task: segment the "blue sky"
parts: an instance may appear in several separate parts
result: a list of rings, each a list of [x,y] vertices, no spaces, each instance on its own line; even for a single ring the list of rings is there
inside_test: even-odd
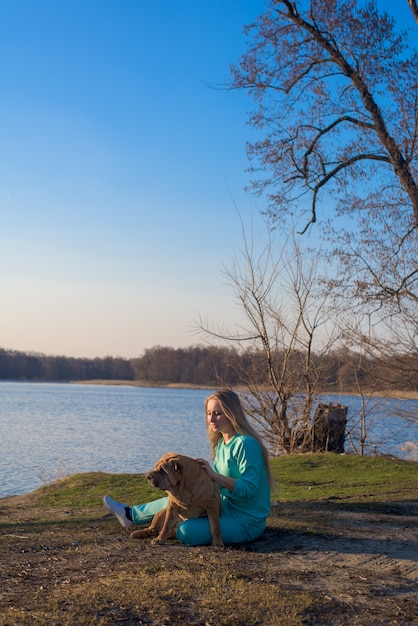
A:
[[[249,181],[245,142],[252,137],[246,118],[253,104],[245,93],[211,88],[228,80],[230,67],[247,47],[242,28],[253,20],[265,4],[251,0],[184,0],[178,3],[166,0],[2,0],[0,7],[0,284],[2,303],[0,311],[0,348],[88,357],[108,355],[134,357],[156,344],[182,347],[203,341],[193,330],[200,315],[217,324],[235,325],[241,318],[221,269],[232,262],[242,244],[237,208],[248,225],[265,232],[257,211],[263,206],[246,195],[243,189]]]
[[[223,264],[229,264],[242,242],[236,206],[245,218],[257,217],[257,207],[242,191],[248,181],[245,143],[250,133],[245,121],[252,104],[245,94],[209,87],[226,82],[230,66],[246,48],[241,28],[255,17],[262,4],[246,0],[183,1],[103,0],[4,0],[0,5],[0,123],[1,127],[0,172],[1,225],[0,234],[0,285],[2,296],[0,316],[0,346],[9,349],[90,357],[107,355],[133,357],[154,345],[185,346],[203,341],[192,330],[200,314],[217,323],[234,323],[238,317],[233,297],[222,273]]]

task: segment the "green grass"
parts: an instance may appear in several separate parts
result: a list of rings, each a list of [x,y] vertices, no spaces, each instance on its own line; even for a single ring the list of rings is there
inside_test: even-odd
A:
[[[109,495],[122,502],[143,502],[153,500],[166,494],[157,491],[150,486],[142,474],[109,474],[97,472],[72,475],[47,486],[39,488],[36,493],[39,499],[39,504],[43,506],[55,506],[77,508],[81,509],[85,507],[90,508],[102,507],[102,495]]]
[[[349,500],[352,502],[379,501],[384,494],[385,500],[410,499],[418,499],[418,463],[405,461],[395,458],[324,454],[313,454],[282,457],[272,460],[272,468],[276,483],[275,495],[276,499],[284,502],[310,500],[323,500],[332,498]]]
[[[276,484],[272,497],[273,501],[287,502],[302,501],[318,501],[332,499],[348,500],[353,502],[379,501],[383,495],[386,501],[401,499],[408,500],[418,499],[418,463],[383,457],[361,457],[352,455],[312,454],[272,458],[271,465]],[[83,509],[102,508],[102,496],[107,494],[119,501],[134,504],[153,500],[166,494],[157,491],[148,485],[144,475],[136,474],[85,473],[71,476],[39,489],[36,493],[40,505],[51,507],[56,506]]]

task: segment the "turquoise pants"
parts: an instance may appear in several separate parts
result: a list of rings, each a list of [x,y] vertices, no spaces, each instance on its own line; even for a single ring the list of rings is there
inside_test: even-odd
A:
[[[249,524],[232,515],[228,510],[228,500],[223,500],[220,522],[222,539],[225,544],[242,543],[252,541],[259,537],[264,532],[265,526],[265,520],[262,520],[256,524]],[[179,524],[176,531],[177,539],[183,543],[190,546],[209,545],[212,543],[212,539],[208,517],[202,517],[183,521]],[[138,525],[150,524],[155,514],[165,508],[168,503],[168,497],[164,497],[148,503],[131,507],[131,516],[134,523]]]

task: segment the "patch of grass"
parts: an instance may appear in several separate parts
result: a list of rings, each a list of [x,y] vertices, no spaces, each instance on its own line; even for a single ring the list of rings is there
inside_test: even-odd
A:
[[[418,463],[413,461],[404,461],[396,458],[325,454],[279,456],[271,460],[271,465],[276,484],[272,499],[283,502],[311,500],[339,499],[352,501],[379,500],[383,493],[386,500],[417,499]],[[33,497],[38,499],[39,506],[76,508],[101,509],[103,495],[109,495],[118,501],[133,504],[155,500],[166,493],[157,491],[148,484],[143,474],[111,474],[95,472],[73,475],[33,492]]]
[[[111,474],[96,472],[76,474],[56,482],[51,485],[41,487],[34,494],[38,499],[40,506],[57,506],[83,509],[83,507],[94,508],[103,508],[102,499],[103,495],[109,495],[122,502],[127,502],[131,504],[150,501],[167,494],[157,491],[148,484],[144,475],[138,474]]]
[[[219,626],[228,626],[254,624],[276,624],[299,625],[303,614],[313,603],[307,594],[290,594],[260,580],[248,581],[223,572],[224,566],[220,565],[213,574],[212,583],[208,578],[207,569],[202,562],[200,572],[179,566],[174,577],[172,567],[151,577],[143,574],[139,567],[128,573],[120,573],[116,576],[103,577],[97,584],[91,586],[86,596],[84,584],[73,587],[66,598],[67,607],[77,607],[77,624],[87,623],[93,609],[97,616],[97,623],[109,624],[112,620],[124,623],[197,624],[215,624]],[[62,618],[62,606],[58,595],[51,599],[49,618],[52,623]]]
[[[311,455],[295,455],[273,459],[271,463],[277,486],[273,497],[283,502],[333,499],[348,500],[352,502],[377,501],[384,495],[386,500],[417,500],[418,463],[411,461],[404,461],[396,458],[325,454],[313,454]]]
[[[212,587],[199,590],[199,584],[185,570],[174,586],[172,580],[164,582],[158,579],[151,582],[148,577],[144,581],[126,574],[110,579],[103,579],[89,586],[87,594],[85,583],[68,587],[64,597],[61,589],[53,591],[41,612],[36,610],[10,610],[0,616],[0,624],[22,624],[109,625],[119,623],[136,625],[191,624],[198,625],[203,624],[221,626],[276,625],[301,626],[304,613],[313,603],[307,594],[293,594],[275,589],[272,585],[240,583],[228,585],[225,589]]]

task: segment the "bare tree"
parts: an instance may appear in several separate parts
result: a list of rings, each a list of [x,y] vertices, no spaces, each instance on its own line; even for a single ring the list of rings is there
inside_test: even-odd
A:
[[[350,387],[360,401],[358,410],[351,410],[347,431],[347,437],[354,451],[360,454],[364,454],[372,450],[378,451],[384,443],[385,435],[378,440],[370,435],[373,426],[383,416],[417,422],[416,402],[395,401],[394,395],[402,396],[402,389],[416,389],[418,382],[418,355],[416,345],[418,330],[413,320],[408,323],[404,315],[397,317],[395,325],[392,316],[381,322],[378,331],[364,319],[351,315],[345,319],[341,315],[341,345],[345,354],[342,375],[346,381],[350,380]]]
[[[369,375],[370,365],[368,343],[364,338],[365,336],[359,326],[355,328],[351,320],[350,324],[342,322],[342,326],[340,346],[344,355],[344,363],[341,373],[346,380],[350,380],[350,387],[360,401],[358,410],[350,409],[350,417],[346,431],[347,438],[353,451],[358,454],[363,455],[370,450],[371,445],[377,450],[380,442],[370,440],[370,434],[378,405],[384,402],[384,397],[377,402],[375,392],[382,394],[382,388],[378,386],[378,381]],[[342,380],[342,388],[345,388]]]
[[[302,251],[293,237],[290,247],[278,253],[270,239],[258,257],[244,235],[244,250],[241,258],[226,274],[248,325],[233,332],[210,329],[207,324],[199,325],[205,333],[238,346],[242,358],[239,376],[246,390],[243,394],[245,399],[248,412],[259,425],[266,440],[274,452],[292,452],[298,449],[307,449],[310,431],[313,405],[321,390],[321,371],[322,361],[332,345],[333,337],[329,330],[330,318],[325,306],[328,296],[321,295],[316,285],[317,257]]]
[[[418,327],[416,323],[415,311],[404,307],[396,318],[391,315],[380,318],[377,325],[370,322],[374,317],[366,316],[356,316],[351,313],[345,316],[341,316],[341,333],[342,340],[347,350],[351,348],[361,354],[367,361],[367,388],[372,389],[371,381],[373,381],[373,389],[393,395],[404,390],[414,391],[418,386]]]
[[[251,35],[250,46],[233,72],[233,87],[248,90],[259,106],[249,121],[263,136],[247,148],[257,176],[253,186],[257,192],[266,193],[269,200],[268,214],[273,223],[283,222],[287,215],[298,215],[302,233],[318,220],[337,244],[333,257],[339,256],[343,268],[334,283],[363,302],[378,301],[380,306],[406,298],[418,303],[418,266],[416,254],[418,243],[418,55],[409,36],[417,18],[417,6],[415,0],[407,0],[411,10],[411,30],[403,31],[397,28],[394,19],[379,9],[376,0],[361,3],[354,0],[270,0],[268,9],[248,31]]]

